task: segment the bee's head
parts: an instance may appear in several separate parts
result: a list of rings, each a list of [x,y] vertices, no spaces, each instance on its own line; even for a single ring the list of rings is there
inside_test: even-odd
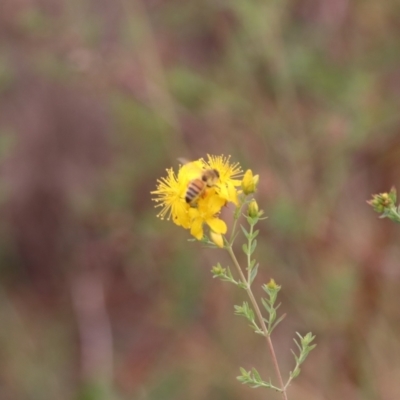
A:
[[[210,169],[204,171],[201,178],[203,182],[204,182],[210,187],[215,186],[216,182],[219,178],[220,176],[219,172],[215,169]]]

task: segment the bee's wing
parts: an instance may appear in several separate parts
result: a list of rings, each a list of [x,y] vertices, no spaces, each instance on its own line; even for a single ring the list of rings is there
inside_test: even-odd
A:
[[[177,160],[183,165],[189,164],[191,161],[186,158],[182,157],[178,157]]]
[[[184,158],[178,158],[178,161],[182,163],[183,167],[181,168],[185,170],[186,177],[187,176],[191,178],[189,179],[195,179],[199,177],[204,169],[202,164],[200,160],[194,161],[190,161]]]

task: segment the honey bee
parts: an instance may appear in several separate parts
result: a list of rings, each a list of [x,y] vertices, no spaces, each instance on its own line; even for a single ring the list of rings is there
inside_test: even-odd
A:
[[[201,171],[201,177],[190,181],[187,188],[185,196],[185,201],[191,205],[196,204],[197,200],[204,194],[207,188],[215,187],[218,180],[220,176],[218,171],[215,169],[205,169]]]
[[[193,162],[188,161],[184,158],[177,159],[183,164],[189,164],[195,171],[199,173],[199,177],[190,181],[188,184],[185,195],[185,201],[192,206],[195,206],[199,198],[204,195],[207,188],[216,187],[220,176],[218,170],[209,168],[205,169],[198,168]]]

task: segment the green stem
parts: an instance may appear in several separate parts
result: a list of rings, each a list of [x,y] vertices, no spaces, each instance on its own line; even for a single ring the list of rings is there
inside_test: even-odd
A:
[[[250,267],[251,263],[251,254],[252,238],[254,225],[252,224],[250,224],[250,230],[248,238],[247,265],[247,284],[249,287],[250,288],[251,283],[250,281],[251,271]]]
[[[242,283],[246,286],[246,290],[249,297],[262,329],[267,342],[268,347],[273,363],[275,371],[279,384],[283,400],[288,400],[286,392],[286,388],[284,384],[273,345],[270,337],[263,317],[259,307],[250,287],[243,273],[239,263],[234,253],[232,248],[232,244],[229,244],[226,248],[239,274]]]
[[[232,246],[233,242],[235,236],[237,223],[241,214],[241,211],[245,202],[241,202],[240,207],[235,210],[234,219],[233,225],[229,241],[230,246]]]

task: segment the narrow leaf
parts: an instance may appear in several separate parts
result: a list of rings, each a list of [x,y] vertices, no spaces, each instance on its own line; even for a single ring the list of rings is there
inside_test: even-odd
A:
[[[261,377],[258,371],[253,367],[252,370],[254,378],[258,381],[262,381]]]
[[[302,351],[302,347],[300,345],[296,340],[297,339],[293,339],[300,351],[301,352]]]
[[[270,329],[270,333],[269,331],[270,335],[275,328],[286,316],[286,314],[283,314],[283,315],[279,317]]]
[[[250,251],[250,253],[251,255],[254,251],[257,245],[257,240],[253,240],[255,241],[252,241]]]
[[[266,299],[262,298],[261,299],[262,303],[264,307],[268,312],[269,314],[271,310],[271,308],[269,304]]]
[[[250,233],[245,229],[243,225],[240,225],[241,228],[243,232],[245,237],[248,239],[249,239],[249,237]]]
[[[300,374],[301,370],[298,366],[293,372],[290,373],[292,374],[290,374],[292,378],[295,378]]]
[[[255,230],[251,236],[252,241],[254,239],[258,236],[259,232],[259,230],[256,230],[256,232]]]
[[[250,285],[252,284],[256,276],[257,276],[259,264],[258,264],[251,270],[250,277]]]

